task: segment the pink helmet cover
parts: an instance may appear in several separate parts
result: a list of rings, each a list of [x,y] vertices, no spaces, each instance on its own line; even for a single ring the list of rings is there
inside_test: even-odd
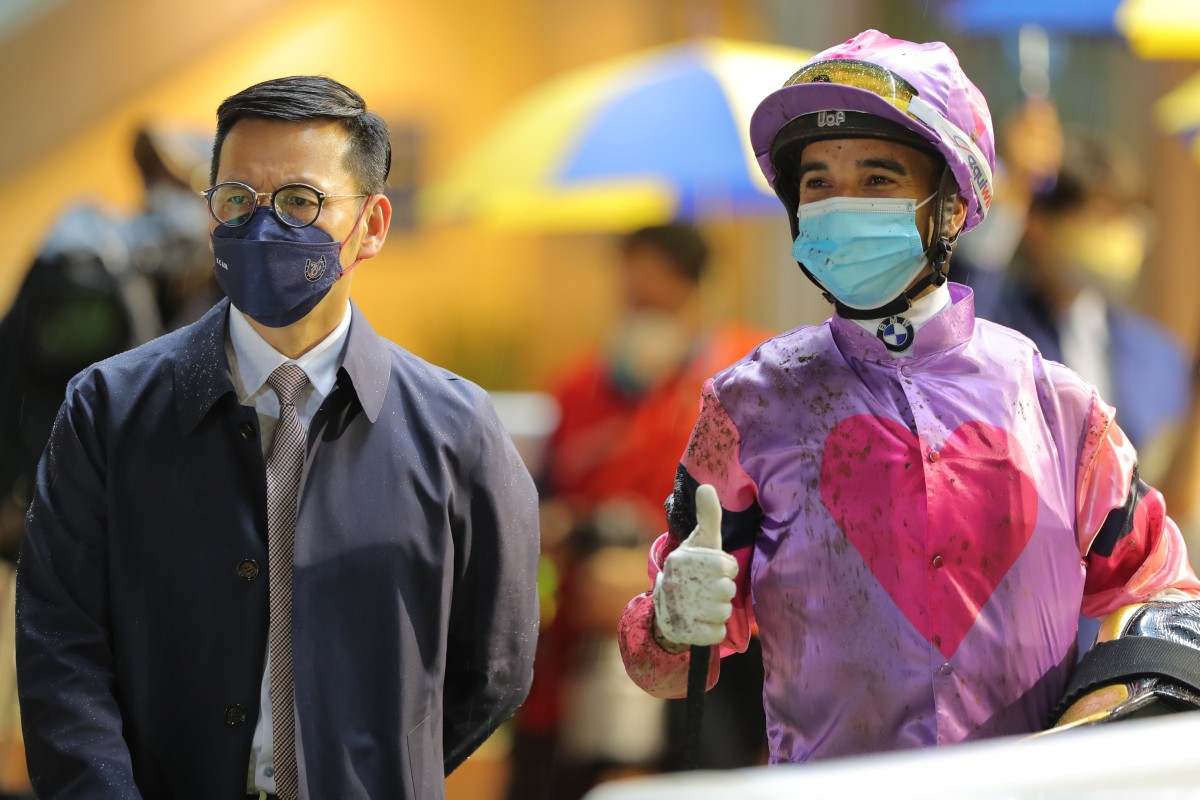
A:
[[[875,30],[867,30],[843,43],[815,55],[803,66],[834,59],[850,59],[872,63],[901,77],[917,91],[919,97],[910,104],[910,116],[869,90],[832,83],[806,83],[783,87],[761,100],[750,121],[750,136],[755,155],[768,182],[773,186],[776,174],[770,153],[773,140],[785,124],[796,117],[827,110],[847,110],[873,114],[900,124],[926,138],[946,159],[969,210],[963,231],[970,230],[983,219],[991,199],[991,176],[995,163],[995,146],[990,112],[981,91],[966,77],[953,51],[942,42],[918,43],[895,39]]]

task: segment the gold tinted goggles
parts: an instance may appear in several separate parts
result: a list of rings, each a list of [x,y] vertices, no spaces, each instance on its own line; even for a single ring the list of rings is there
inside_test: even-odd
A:
[[[901,77],[877,65],[861,61],[845,59],[833,59],[804,66],[785,82],[784,87],[807,83],[832,83],[865,90],[877,95],[904,113],[909,114],[909,102],[919,94],[915,88]]]

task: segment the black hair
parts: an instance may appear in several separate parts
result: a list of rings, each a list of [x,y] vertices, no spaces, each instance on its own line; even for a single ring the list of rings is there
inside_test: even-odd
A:
[[[212,154],[210,181],[215,184],[222,145],[232,127],[241,119],[254,118],[287,121],[335,120],[340,122],[350,135],[349,165],[359,185],[358,191],[371,194],[384,192],[391,162],[391,148],[388,127],[382,118],[368,110],[362,97],[347,86],[325,76],[292,76],[260,82],[225,99],[217,109],[217,125]]]
[[[699,283],[705,271],[709,258],[709,247],[697,229],[689,224],[677,222],[667,224],[644,227],[627,234],[622,240],[621,249],[625,253],[644,248],[653,250],[664,256],[677,270],[680,275],[693,283]]]
[[[1094,198],[1107,198],[1122,206],[1144,202],[1145,176],[1134,152],[1116,138],[1096,131],[1077,131],[1069,133],[1064,142],[1063,159],[1055,180],[1050,187],[1034,194],[1031,205],[1032,209],[1054,214],[1066,213],[1078,209]]]

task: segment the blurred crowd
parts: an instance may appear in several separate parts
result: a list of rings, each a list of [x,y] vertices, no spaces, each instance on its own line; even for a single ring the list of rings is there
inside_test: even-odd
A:
[[[70,377],[92,363],[145,342],[198,318],[219,296],[212,278],[207,212],[195,193],[205,182],[212,138],[202,133],[148,125],[136,132],[130,153],[144,183],[144,206],[139,213],[127,216],[96,202],[81,202],[63,211],[47,234],[0,325],[0,363],[7,378],[0,399],[0,556],[14,561],[34,471]]]
[[[698,390],[704,379],[746,353],[772,333],[752,325],[707,319],[701,297],[711,252],[700,230],[683,223],[640,229],[617,242],[612,267],[622,310],[599,348],[564,366],[556,383],[543,389],[558,403],[559,423],[544,445],[538,476],[542,499],[542,629],[532,693],[511,724],[509,800],[575,800],[599,782],[624,775],[680,769],[682,704],[654,699],[628,681],[617,650],[614,629],[627,599],[647,588],[646,549],[664,527],[662,504],[698,413]],[[1026,334],[1046,355],[1075,369],[1116,406],[1121,424],[1143,455],[1142,474],[1161,489],[1197,555],[1200,548],[1200,405],[1194,360],[1199,347],[1179,342],[1152,318],[1132,308],[1140,269],[1155,240],[1155,223],[1146,203],[1146,179],[1136,154],[1104,132],[1065,126],[1049,101],[1029,100],[1000,131],[1003,166],[991,216],[956,252],[951,279],[974,287],[978,313]],[[0,554],[11,564],[16,558],[30,483],[68,379],[83,367],[198,318],[220,296],[211,277],[207,213],[194,193],[205,184],[210,142],[209,136],[146,125],[134,138],[133,156],[146,185],[142,212],[127,217],[92,203],[66,209],[50,231],[0,324],[0,363],[6,377],[0,395]],[[761,660],[755,646],[725,661],[701,737],[701,764],[714,769],[756,765],[765,759]],[[11,791],[21,791],[18,730],[13,675],[0,678],[3,699],[2,777]],[[8,618],[3,626],[5,663],[11,663],[11,566],[4,574]]]
[[[709,258],[709,247],[695,227],[674,224],[636,230],[621,241],[616,260],[621,311],[602,347],[568,366],[552,392],[560,411],[560,423],[548,440],[541,482],[543,559],[554,588],[543,600],[543,622],[531,695],[516,718],[509,798],[574,800],[602,779],[638,772],[678,769],[681,707],[646,695],[627,678],[617,647],[616,626],[627,599],[646,589],[645,551],[661,529],[664,501],[697,416],[696,388],[711,374],[750,351],[768,332],[742,324],[717,324],[705,318],[700,289]],[[761,701],[762,668],[755,650],[729,659],[719,691],[713,692],[705,742],[709,765],[752,766],[763,758],[765,729]]]

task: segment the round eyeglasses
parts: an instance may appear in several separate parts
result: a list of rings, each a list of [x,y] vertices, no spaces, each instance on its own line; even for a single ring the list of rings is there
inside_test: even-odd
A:
[[[318,218],[325,200],[339,198],[362,198],[371,196],[366,194],[327,194],[309,185],[297,183],[284,185],[271,192],[258,192],[248,185],[237,182],[224,182],[200,192],[207,201],[211,215],[220,224],[231,227],[238,227],[248,222],[259,204],[260,198],[269,197],[271,207],[279,220],[290,227],[301,228],[312,225]]]

